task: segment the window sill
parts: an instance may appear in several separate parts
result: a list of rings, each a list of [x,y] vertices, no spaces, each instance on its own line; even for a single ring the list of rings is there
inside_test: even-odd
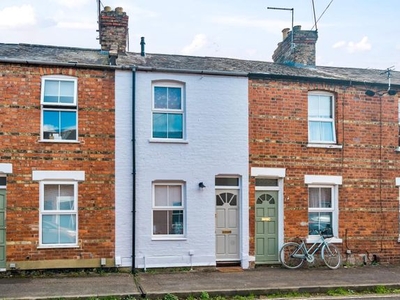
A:
[[[395,152],[399,152],[400,154],[400,147],[396,147],[395,150]]]
[[[38,140],[38,142],[43,143],[73,143],[78,144],[82,142],[78,140]]]
[[[58,248],[56,249],[63,248],[79,248],[79,245],[75,245],[75,244],[73,245],[41,245],[36,248],[39,249],[53,249]]]
[[[314,243],[319,241],[320,240],[319,236],[308,236],[306,239],[306,243]],[[342,243],[342,239],[340,238],[335,237],[327,239],[326,240],[330,243]]]
[[[181,236],[177,237],[163,236],[158,237],[154,236],[152,237],[152,241],[185,241],[188,239],[185,237]]]
[[[152,138],[148,140],[150,141],[148,142],[153,143],[166,143],[183,144],[188,144],[188,142],[187,140],[173,139],[156,139]]]
[[[313,148],[320,148],[337,149],[342,149],[343,147],[342,145],[334,144],[318,144],[310,143],[306,145],[308,146],[306,147]]]

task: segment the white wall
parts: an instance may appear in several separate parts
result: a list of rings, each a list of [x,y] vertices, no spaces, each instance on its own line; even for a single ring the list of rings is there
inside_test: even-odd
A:
[[[132,231],[133,183],[133,178],[132,174],[133,170],[132,148],[133,150],[132,137],[132,72],[128,72],[116,71],[115,91],[116,103],[115,111],[116,119],[116,125],[115,132],[116,136],[115,163],[116,168],[115,181],[115,216],[116,220],[115,253],[117,263],[124,267],[128,267],[132,266]]]
[[[139,268],[189,266],[212,266],[216,264],[215,257],[215,190],[214,181],[216,175],[237,175],[242,179],[240,212],[241,224],[241,243],[240,247],[242,267],[248,267],[248,97],[248,82],[246,77],[232,77],[159,73],[138,71],[136,75],[136,243],[136,253],[135,266]],[[129,213],[132,206],[129,197],[131,178],[128,178],[129,155],[124,152],[131,152],[131,147],[120,135],[129,132],[127,126],[128,119],[122,118],[120,114],[128,115],[129,104],[119,102],[131,101],[128,89],[130,76],[129,72],[118,71],[116,83],[117,104],[116,108],[117,160],[116,187],[117,191],[116,208],[117,227],[116,244],[116,256],[127,256],[131,250],[128,234],[132,227],[128,218],[132,218]],[[185,106],[187,143],[159,143],[150,141],[152,132],[151,123],[152,91],[151,86],[152,80],[177,80],[185,83]],[[152,184],[153,180],[177,180],[186,182],[186,235],[184,239],[170,240],[157,240],[152,237]],[[204,182],[207,188],[200,190],[198,186],[198,182]],[[189,251],[195,254],[189,257]]]

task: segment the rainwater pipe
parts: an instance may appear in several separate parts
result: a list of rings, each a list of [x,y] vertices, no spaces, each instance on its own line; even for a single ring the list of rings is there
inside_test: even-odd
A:
[[[135,137],[135,121],[136,123],[135,117],[136,95],[136,68],[133,67],[132,70],[132,268],[131,272],[135,274],[136,272],[135,263],[136,241],[136,195],[136,160]]]

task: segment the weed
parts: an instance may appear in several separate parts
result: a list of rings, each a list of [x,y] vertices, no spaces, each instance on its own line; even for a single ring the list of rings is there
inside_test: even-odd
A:
[[[349,289],[340,288],[336,288],[336,289],[327,291],[327,295],[332,296],[341,296],[350,295],[354,294],[354,291]]]
[[[176,296],[172,294],[166,294],[163,298],[163,300],[178,300],[180,299]]]
[[[208,293],[204,291],[202,293],[201,291],[200,298],[201,300],[205,300],[210,299],[210,297]]]
[[[391,292],[387,287],[383,286],[379,285],[381,286],[378,286],[374,287],[373,292],[377,294],[387,294]]]

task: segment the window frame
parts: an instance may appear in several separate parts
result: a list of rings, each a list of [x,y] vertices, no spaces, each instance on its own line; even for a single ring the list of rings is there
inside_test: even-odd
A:
[[[328,187],[332,189],[331,199],[332,203],[332,229],[333,237],[330,242],[334,242],[339,243],[343,241],[339,236],[339,187],[342,183],[342,176],[326,175],[305,175],[304,180],[307,187],[307,232],[309,232],[309,215],[310,210],[309,203],[309,188],[323,188]],[[311,235],[307,234],[307,243],[313,243],[319,239],[319,235]],[[311,212],[316,212],[316,210],[312,208]]]
[[[76,77],[66,76],[62,76],[60,75],[56,76],[50,75],[52,76],[43,76],[41,80],[41,98],[40,102],[41,106],[41,113],[40,136],[40,140],[46,142],[78,142],[78,86],[78,80]],[[61,128],[58,129],[60,133],[49,134],[48,138],[44,135],[46,135],[44,120],[45,116],[45,112],[57,112],[60,114],[63,112],[71,112],[75,113],[75,139],[62,139],[62,135]],[[73,91],[72,95],[73,99],[72,103],[64,103],[59,101],[55,102],[51,102],[45,101],[45,96],[46,84],[51,81],[66,82],[73,82]],[[57,96],[58,97],[62,96],[59,89]],[[59,115],[59,122],[61,118],[61,115]]]
[[[331,145],[337,143],[336,130],[336,126],[335,103],[335,98],[333,94],[328,92],[318,91],[311,91],[308,93],[307,106],[307,114],[308,136],[308,142],[311,144],[326,144]],[[331,103],[330,107],[331,111],[332,118],[320,117],[310,117],[310,96],[314,96],[327,97],[330,99]],[[312,139],[311,128],[310,124],[313,122],[326,123],[330,123],[332,127],[332,133],[333,140],[321,140],[323,139],[314,140]]]
[[[185,85],[183,82],[175,81],[154,81],[151,86],[152,90],[152,101],[151,124],[151,141],[163,141],[172,142],[176,141],[178,142],[186,140],[186,129],[185,131],[186,124],[185,117],[186,119],[185,106]],[[182,115],[182,138],[170,137],[154,137],[154,114],[160,114],[173,115],[171,114],[178,115]],[[181,105],[180,109],[156,108],[155,105],[155,90],[157,87],[162,88],[180,88],[181,94],[180,92],[181,98]],[[167,136],[169,132],[167,125]]]
[[[39,248],[73,248],[78,247],[79,219],[78,221],[78,182],[71,180],[44,180],[39,182]],[[43,243],[43,216],[50,216],[48,215],[54,216],[58,218],[63,215],[75,215],[75,243],[57,243],[53,244],[47,243]],[[58,209],[50,210],[45,210],[44,207],[45,202],[44,197],[45,187],[48,185],[60,185],[58,186],[67,185],[72,185],[74,194],[73,197],[73,201],[74,205],[73,209],[67,210]]]
[[[186,221],[186,201],[185,197],[186,193],[185,189],[186,185],[185,182],[177,181],[154,181],[152,184],[152,199],[151,222],[151,233],[152,239],[174,240],[179,239],[186,239],[187,230]],[[174,211],[178,211],[176,210],[182,211],[182,233],[180,234],[171,233],[163,234],[158,234],[154,233],[155,225],[154,212],[159,211],[167,211],[165,212]],[[172,205],[164,206],[160,206],[156,205],[156,186],[180,186],[181,190],[181,206],[170,206]]]

